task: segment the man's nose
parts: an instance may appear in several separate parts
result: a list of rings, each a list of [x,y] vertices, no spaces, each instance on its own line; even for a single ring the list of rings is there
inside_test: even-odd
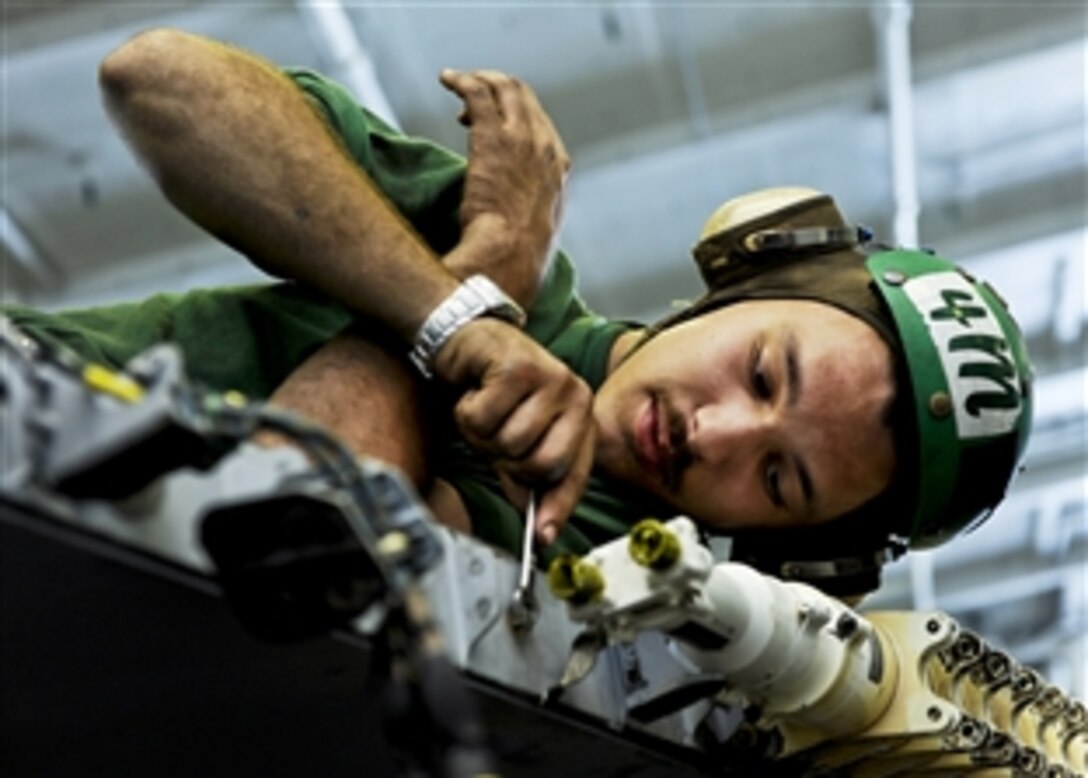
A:
[[[750,461],[769,447],[775,428],[775,420],[772,412],[747,403],[720,403],[702,407],[696,411],[694,427],[688,444],[694,457],[709,464],[721,464],[733,461]]]

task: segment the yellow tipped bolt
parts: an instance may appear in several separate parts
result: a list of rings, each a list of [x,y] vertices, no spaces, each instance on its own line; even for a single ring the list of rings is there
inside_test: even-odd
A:
[[[604,589],[604,580],[598,567],[573,554],[564,554],[555,558],[548,567],[548,586],[556,597],[576,605],[588,603],[600,597]]]
[[[679,559],[681,552],[681,544],[676,534],[657,519],[645,519],[633,527],[629,535],[628,551],[632,559],[640,565],[659,571],[663,571],[671,567]]]
[[[239,409],[243,408],[247,405],[248,401],[244,394],[236,390],[227,390],[222,396],[223,402],[227,405],[233,408]]]
[[[84,383],[93,390],[108,394],[126,403],[135,403],[141,400],[144,394],[143,387],[126,375],[112,371],[102,365],[94,364],[88,364],[83,368],[82,375]]]

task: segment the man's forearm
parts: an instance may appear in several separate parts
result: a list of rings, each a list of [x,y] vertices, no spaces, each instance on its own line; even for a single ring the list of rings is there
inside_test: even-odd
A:
[[[410,339],[429,312],[457,286],[458,280],[445,269],[353,162],[299,90],[273,66],[252,55],[206,39],[175,31],[157,30],[142,34],[112,53],[101,65],[100,79],[110,111],[139,157],[146,163],[169,199],[192,220],[244,253],[268,272],[305,281],[358,311],[377,318],[406,340]]]
[[[460,497],[448,484],[433,478],[429,455],[431,438],[441,431],[442,410],[424,397],[424,386],[399,353],[397,344],[387,342],[376,329],[357,325],[322,347],[296,369],[269,399],[270,403],[306,417],[333,431],[356,455],[376,458],[398,467],[419,491],[438,520],[463,532],[472,532],[471,520]],[[287,440],[276,433],[262,433],[257,441],[271,445],[284,444]]]
[[[357,455],[376,457],[397,466],[418,486],[427,483],[430,472],[427,463],[427,439],[432,424],[423,399],[421,382],[398,353],[395,345],[384,341],[375,329],[357,325],[327,343],[296,369],[269,399],[270,403],[300,414],[329,428]]]

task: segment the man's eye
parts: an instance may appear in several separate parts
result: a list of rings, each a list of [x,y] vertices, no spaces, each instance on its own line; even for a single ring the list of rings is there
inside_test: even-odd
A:
[[[764,475],[765,484],[765,488],[769,497],[774,505],[778,507],[784,507],[784,500],[781,493],[780,472],[780,467],[776,464],[771,464],[766,467]]]
[[[753,347],[751,351],[749,365],[753,390],[758,398],[765,399],[769,399],[772,395],[772,387],[769,379],[765,373],[762,365],[763,359],[763,346],[762,342],[757,342]]]
[[[753,375],[753,384],[756,394],[763,399],[769,399],[771,396],[771,387],[769,382],[762,370],[757,368]]]

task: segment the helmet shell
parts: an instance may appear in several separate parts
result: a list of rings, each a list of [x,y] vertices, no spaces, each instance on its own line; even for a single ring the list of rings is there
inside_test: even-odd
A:
[[[1032,420],[1032,375],[1022,335],[1000,297],[985,283],[980,283],[946,259],[921,251],[898,249],[874,253],[865,263],[894,320],[904,353],[916,427],[917,500],[909,530],[909,544],[915,548],[931,547],[980,524],[1003,497],[1026,447]]]

